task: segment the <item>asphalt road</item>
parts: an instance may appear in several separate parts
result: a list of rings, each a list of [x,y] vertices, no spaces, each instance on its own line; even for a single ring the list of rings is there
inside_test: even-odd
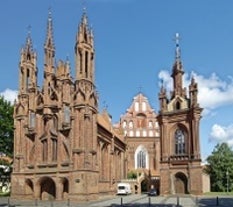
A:
[[[36,201],[16,200],[6,197],[0,197],[0,207],[30,207],[34,206],[41,207],[219,207],[233,207],[233,197],[229,196],[222,197],[198,196],[198,197],[190,195],[186,195],[160,196],[149,197],[146,195],[141,195],[137,195],[122,196],[104,197],[97,201],[82,202],[82,203],[78,202],[60,201]]]

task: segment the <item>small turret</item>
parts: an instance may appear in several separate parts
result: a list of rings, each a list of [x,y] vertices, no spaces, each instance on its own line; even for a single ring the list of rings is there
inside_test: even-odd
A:
[[[29,30],[25,45],[21,50],[21,57],[19,66],[20,68],[20,78],[19,83],[20,87],[20,94],[23,94],[27,93],[30,88],[36,88],[37,86],[37,77],[36,79],[37,73],[37,66],[36,68],[37,61],[37,57],[36,53],[33,49],[32,41],[30,32]]]
[[[87,18],[86,11],[84,11],[82,17],[81,23],[79,25],[78,34],[77,32],[76,39],[75,49],[76,61],[76,80],[86,79],[93,83],[94,83],[94,55],[94,36],[92,30],[89,28],[88,24],[88,20]]]

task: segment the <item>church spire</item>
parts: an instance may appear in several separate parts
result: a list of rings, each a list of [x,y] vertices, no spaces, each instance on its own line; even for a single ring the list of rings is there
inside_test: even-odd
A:
[[[94,37],[92,32],[90,28],[89,28],[87,15],[86,12],[86,8],[85,10],[84,8],[82,17],[81,22],[79,25],[78,31],[76,37],[75,51],[76,57],[76,80],[86,79],[93,83],[94,83]]]
[[[54,63],[55,51],[55,47],[53,37],[53,28],[52,19],[51,10],[49,10],[48,18],[47,23],[47,33],[45,42],[44,46],[45,58],[45,72],[51,73],[55,72],[53,71],[54,67]]]
[[[179,42],[180,38],[179,33],[176,33],[175,38],[176,45],[175,52],[175,62],[173,66],[173,68],[171,76],[173,79],[173,86],[174,90],[172,96],[172,98],[176,96],[177,95],[181,96],[185,96],[185,92],[183,88],[183,79],[182,81],[183,75],[184,73],[182,64],[181,59],[180,45]]]
[[[37,85],[37,81],[36,77],[37,71],[37,65],[36,67],[37,61],[37,57],[36,53],[33,49],[33,46],[31,36],[31,32],[29,27],[28,32],[28,34],[26,40],[25,46],[23,47],[21,51],[20,68],[20,93],[27,93],[30,88],[35,88]]]

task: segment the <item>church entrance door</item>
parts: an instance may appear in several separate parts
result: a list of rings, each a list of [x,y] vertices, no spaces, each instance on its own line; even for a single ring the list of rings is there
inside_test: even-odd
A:
[[[178,194],[186,194],[188,193],[187,186],[187,178],[185,174],[181,172],[179,172],[175,174],[175,182],[174,180],[175,192]]]

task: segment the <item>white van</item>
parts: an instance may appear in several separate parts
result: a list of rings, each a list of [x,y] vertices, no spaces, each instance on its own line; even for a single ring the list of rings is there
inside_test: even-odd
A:
[[[120,195],[126,195],[131,194],[131,187],[129,183],[118,183],[117,190],[117,194]]]

